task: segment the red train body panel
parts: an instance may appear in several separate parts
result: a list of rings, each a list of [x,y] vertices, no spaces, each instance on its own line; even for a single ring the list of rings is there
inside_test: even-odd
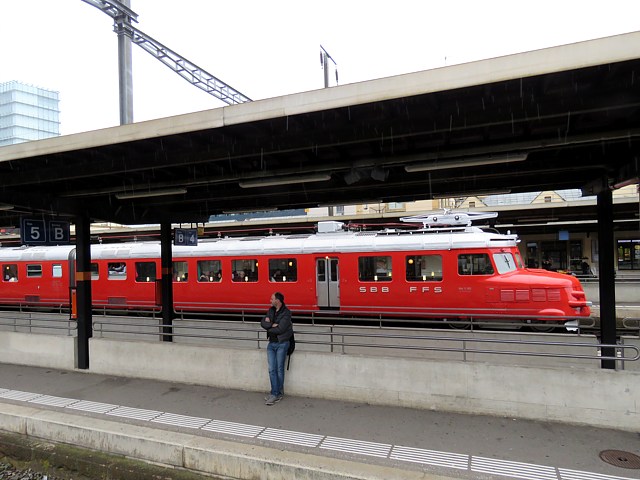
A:
[[[197,247],[173,247],[174,303],[176,309],[190,311],[265,311],[271,292],[278,290],[284,294],[291,309],[298,313],[330,310],[343,314],[427,318],[488,318],[507,317],[540,320],[590,316],[590,309],[580,282],[574,277],[544,270],[524,268],[515,236],[486,232],[470,226],[404,231],[359,232],[335,231],[306,235],[228,238],[201,241]],[[92,293],[94,307],[138,309],[153,308],[156,304],[156,282],[161,272],[159,243],[92,245]],[[3,272],[0,295],[0,303],[7,305],[68,305],[70,288],[74,285],[75,248],[71,246],[61,247],[28,247],[0,249],[0,263]]]

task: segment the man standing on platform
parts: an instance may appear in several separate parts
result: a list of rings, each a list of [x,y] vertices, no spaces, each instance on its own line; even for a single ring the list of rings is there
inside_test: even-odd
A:
[[[266,315],[261,321],[261,325],[267,332],[269,342],[267,348],[268,368],[271,387],[270,395],[266,397],[265,405],[273,405],[281,400],[284,394],[285,362],[289,345],[289,341],[293,334],[293,328],[290,310],[287,307],[284,302],[284,295],[279,292],[274,292],[270,298],[271,306]]]

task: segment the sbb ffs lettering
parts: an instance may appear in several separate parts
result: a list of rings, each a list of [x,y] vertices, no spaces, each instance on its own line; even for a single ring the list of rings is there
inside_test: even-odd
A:
[[[389,287],[383,286],[385,287],[381,287],[373,286],[371,287],[359,287],[359,292],[362,293],[368,293],[366,292],[373,293],[379,293],[377,292],[384,293],[389,293]]]
[[[442,293],[443,291],[442,287],[434,287],[432,290],[431,287],[426,286],[424,287],[420,287],[420,292],[423,293],[431,292],[436,293]],[[409,292],[411,293],[418,292],[418,287],[410,287]]]

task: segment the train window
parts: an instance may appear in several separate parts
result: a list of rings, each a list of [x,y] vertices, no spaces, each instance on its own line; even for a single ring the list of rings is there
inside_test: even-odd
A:
[[[155,282],[156,278],[156,262],[135,262],[136,277],[135,282]]]
[[[62,265],[60,264],[53,264],[52,267],[52,277],[55,278],[61,278],[63,274]]]
[[[427,281],[442,281],[442,259],[441,255],[413,255],[406,257],[406,281],[413,281],[423,282]]]
[[[254,259],[245,259],[243,260],[232,260],[232,282],[258,282],[258,261]]]
[[[92,280],[96,280],[99,279],[99,265],[96,263],[91,263],[91,278]]]
[[[32,278],[37,278],[42,277],[42,265],[38,264],[27,264],[27,277]]]
[[[513,255],[510,253],[503,252],[505,253],[493,253],[493,259],[499,274],[509,273],[507,272],[515,271],[517,268]]]
[[[127,278],[126,265],[124,262],[108,262],[108,278],[111,280],[124,280]]]
[[[269,276],[271,282],[293,282],[297,281],[297,260],[294,258],[281,258],[277,259],[269,259]]]
[[[198,274],[198,282],[220,282],[222,278],[222,266],[220,260],[202,260],[197,262]]]
[[[18,271],[17,264],[5,264],[2,266],[3,276],[3,281],[14,282],[18,281]]]
[[[338,280],[338,260],[336,259],[330,259],[329,263],[330,265],[330,281],[333,282],[337,282]]]
[[[524,268],[524,263],[522,258],[519,252],[518,251],[515,255],[516,263],[517,267],[520,268]]]
[[[325,282],[326,280],[326,263],[323,258],[322,260],[318,259],[317,262],[317,281],[321,282]]]
[[[458,273],[461,275],[489,275],[495,273],[488,254],[462,254],[458,256]]]
[[[372,256],[368,257],[359,257],[358,262],[358,272],[360,281],[374,281],[387,282],[392,280],[392,260],[390,256]]]
[[[187,262],[183,261],[174,261],[173,264],[173,282],[188,282],[188,266]]]

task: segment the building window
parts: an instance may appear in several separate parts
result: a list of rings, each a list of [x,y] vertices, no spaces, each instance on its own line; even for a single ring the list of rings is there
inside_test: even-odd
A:
[[[618,264],[618,270],[640,270],[640,239],[619,239],[617,242]]]
[[[387,205],[389,211],[405,211],[406,207],[404,202],[389,202]]]

